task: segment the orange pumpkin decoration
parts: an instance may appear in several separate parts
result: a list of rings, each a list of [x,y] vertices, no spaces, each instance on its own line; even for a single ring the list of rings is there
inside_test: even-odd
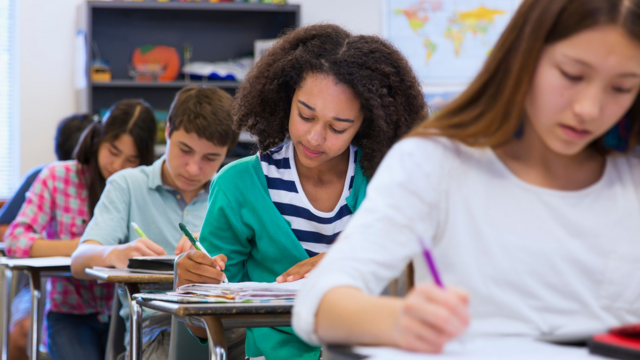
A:
[[[164,72],[158,77],[158,81],[163,82],[170,82],[176,79],[180,70],[180,60],[179,55],[176,49],[172,47],[160,45],[146,45],[135,48],[132,59],[132,64],[134,68],[155,67],[159,66],[164,68]],[[152,81],[152,77],[138,77],[136,81]]]

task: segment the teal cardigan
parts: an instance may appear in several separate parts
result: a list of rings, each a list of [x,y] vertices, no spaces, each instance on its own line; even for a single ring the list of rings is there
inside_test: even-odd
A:
[[[309,257],[291,230],[291,225],[278,211],[271,199],[259,158],[255,155],[232,163],[223,168],[212,182],[209,197],[209,206],[200,235],[200,242],[212,256],[223,254],[227,256],[228,260],[224,271],[230,282],[254,281],[259,282],[274,282],[276,278],[296,264]],[[301,359],[318,360],[321,348],[308,345],[296,336],[290,326],[279,328],[247,328],[246,353],[249,357],[265,356],[269,360]],[[365,196],[368,179],[363,175],[358,156],[353,188],[346,202],[353,212],[357,209]]]

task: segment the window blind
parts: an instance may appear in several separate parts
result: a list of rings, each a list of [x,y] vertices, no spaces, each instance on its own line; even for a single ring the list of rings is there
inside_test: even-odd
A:
[[[18,100],[19,93],[18,88],[17,35],[17,0],[0,0],[0,199],[10,198],[19,183],[19,129]]]

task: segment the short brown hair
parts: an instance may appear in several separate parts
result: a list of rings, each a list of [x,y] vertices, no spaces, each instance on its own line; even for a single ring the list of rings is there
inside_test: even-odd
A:
[[[411,132],[408,136],[423,136],[438,135],[457,140],[471,146],[481,147],[485,146],[494,147],[503,145],[511,141],[521,125],[525,110],[525,100],[529,91],[539,59],[544,47],[569,37],[581,31],[601,25],[617,25],[632,38],[640,42],[640,0],[524,0],[491,53],[480,73],[465,91],[430,120],[424,122]],[[628,148],[632,149],[640,140],[640,98],[636,99],[628,112],[631,128]],[[608,152],[601,137],[590,145],[604,155]]]
[[[169,138],[174,131],[182,129],[188,133],[196,133],[199,137],[208,141],[217,146],[226,146],[228,152],[236,145],[239,134],[233,127],[232,111],[234,102],[232,97],[220,88],[192,85],[180,90],[176,95],[171,105],[167,119],[167,126],[169,126]]]

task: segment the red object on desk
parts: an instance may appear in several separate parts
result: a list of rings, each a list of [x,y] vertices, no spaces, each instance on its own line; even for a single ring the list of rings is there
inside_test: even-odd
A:
[[[593,336],[589,344],[590,353],[612,358],[626,360],[635,360],[640,359],[640,324],[636,324],[612,329],[607,333]]]

